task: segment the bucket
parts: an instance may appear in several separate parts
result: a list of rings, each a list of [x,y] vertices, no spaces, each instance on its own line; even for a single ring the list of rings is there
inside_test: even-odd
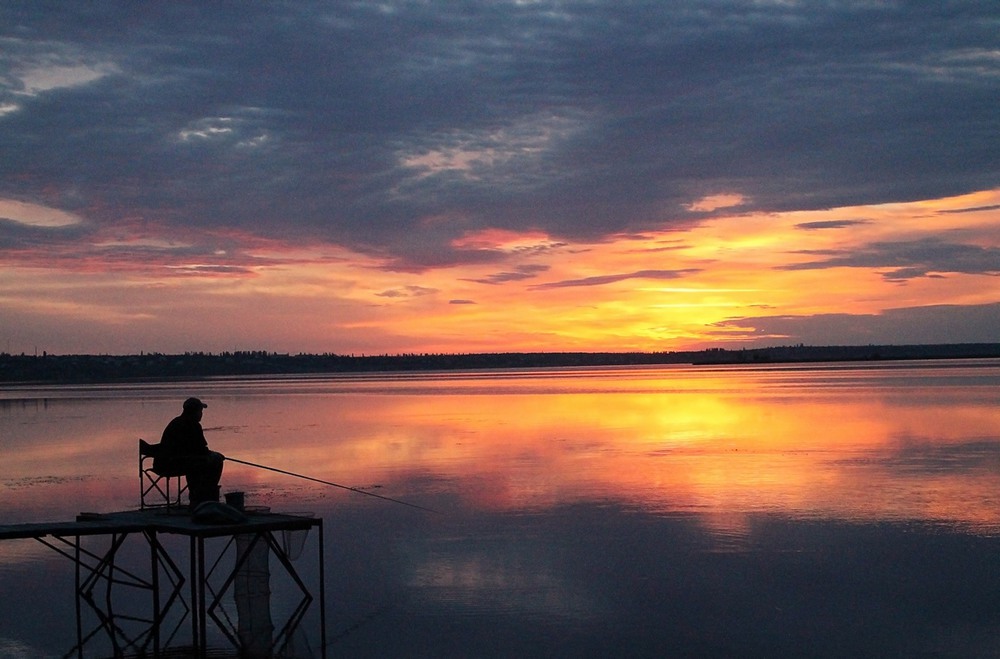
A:
[[[225,500],[226,504],[238,510],[244,510],[245,502],[245,492],[230,492],[225,494]]]

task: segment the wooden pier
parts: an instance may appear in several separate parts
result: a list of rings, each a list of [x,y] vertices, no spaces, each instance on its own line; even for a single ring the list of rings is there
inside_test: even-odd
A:
[[[267,656],[281,656],[315,598],[292,564],[298,549],[289,547],[288,538],[317,527],[317,543],[320,655],[325,657],[325,590],[323,530],[322,519],[300,514],[281,514],[247,508],[243,521],[232,523],[200,523],[184,509],[148,508],[141,510],[106,513],[81,513],[75,521],[0,525],[0,539],[34,539],[74,562],[75,570],[77,646],[68,654],[85,657],[84,647],[104,632],[116,656],[138,655],[155,656],[175,648],[186,622],[190,624],[190,644],[182,645],[196,656],[204,654],[208,647],[207,629],[211,621],[242,655],[247,653],[248,636],[234,623],[224,604],[253,560],[254,552],[265,551],[276,558],[303,597],[273,637],[268,629],[269,647]],[[122,565],[122,548],[130,538],[141,538],[149,552],[145,569]],[[124,588],[149,592],[145,611],[121,610],[115,595]],[[161,536],[187,537],[187,572],[179,567],[185,560],[171,554],[183,553],[183,541],[168,550]],[[97,622],[91,628],[84,625],[84,612],[92,613]],[[93,538],[86,544],[108,544],[105,549],[84,546],[83,538]],[[269,562],[264,554],[265,569]]]

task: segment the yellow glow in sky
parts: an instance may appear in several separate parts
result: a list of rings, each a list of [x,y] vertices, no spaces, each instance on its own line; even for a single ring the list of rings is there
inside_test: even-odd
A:
[[[179,237],[141,223],[89,235],[76,246],[6,251],[0,290],[7,321],[0,344],[13,352],[43,349],[56,353],[267,349],[282,352],[394,353],[407,352],[588,351],[655,351],[771,343],[830,342],[771,328],[763,319],[807,319],[841,313],[846,329],[853,321],[876,323],[890,310],[932,308],[936,305],[990,305],[1000,303],[999,265],[988,265],[1000,239],[1000,189],[945,199],[803,212],[734,215],[709,219],[685,230],[652,231],[591,242],[572,242],[542,233],[489,230],[468,233],[451,246],[469,256],[464,263],[402,272],[379,255],[359,254],[333,244],[295,244],[234,233],[191,232]],[[11,200],[0,200],[0,216],[43,231],[63,229],[81,220],[68,213]],[[743,198],[734,194],[702,199],[695,204],[704,209],[738,205]],[[892,342],[902,334],[886,326],[863,343]]]

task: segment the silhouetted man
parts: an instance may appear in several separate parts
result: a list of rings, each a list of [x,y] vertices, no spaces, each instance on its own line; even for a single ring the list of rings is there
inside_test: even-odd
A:
[[[154,471],[168,473],[183,473],[187,480],[190,504],[192,509],[203,501],[219,501],[219,484],[223,468],[224,456],[220,453],[209,450],[200,421],[207,405],[197,398],[189,398],[184,401],[182,414],[170,421],[163,432],[161,439],[161,454],[154,459]]]

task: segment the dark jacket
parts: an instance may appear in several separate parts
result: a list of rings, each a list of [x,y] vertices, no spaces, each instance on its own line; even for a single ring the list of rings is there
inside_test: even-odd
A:
[[[205,455],[209,453],[208,445],[201,424],[193,419],[182,415],[171,420],[164,430],[160,442],[160,451],[154,460],[154,470],[158,472],[173,472],[177,471],[185,456],[198,455]]]

